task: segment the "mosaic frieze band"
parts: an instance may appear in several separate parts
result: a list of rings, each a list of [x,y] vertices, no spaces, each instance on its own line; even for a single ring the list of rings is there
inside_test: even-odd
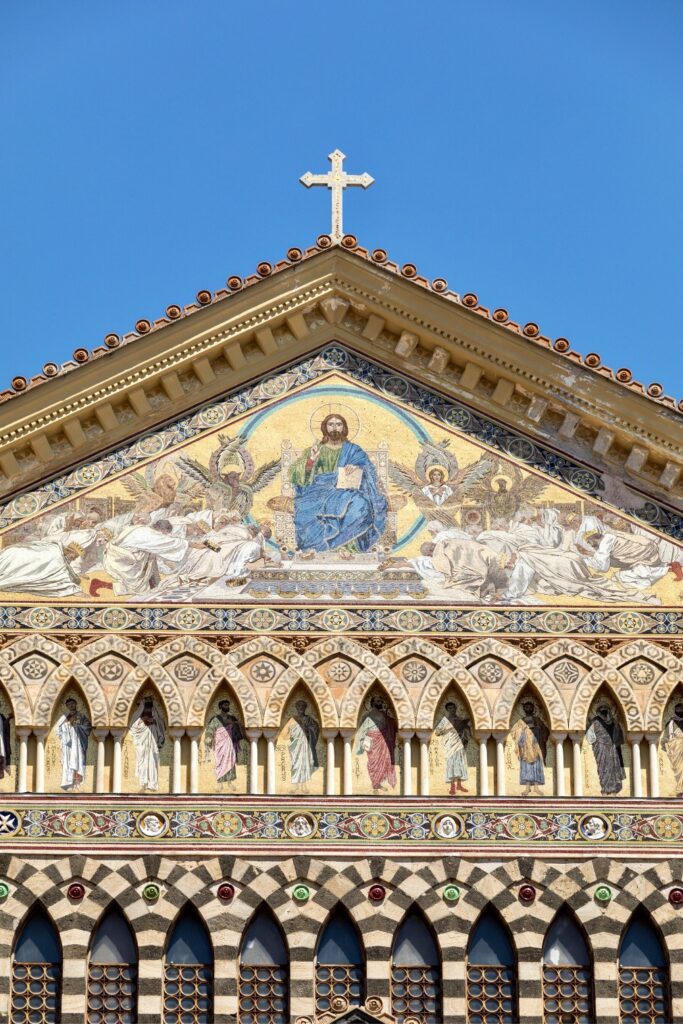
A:
[[[36,800],[24,803],[19,797],[14,803],[0,805],[0,852],[18,850],[45,841],[93,848],[107,843],[158,845],[193,843],[230,848],[253,844],[256,848],[274,844],[317,846],[403,847],[420,849],[422,845],[486,848],[518,853],[520,846],[594,847],[627,849],[633,847],[653,849],[679,844],[683,833],[683,812],[678,805],[666,801],[646,807],[630,802],[626,809],[566,801],[560,806],[515,804],[503,807],[477,800],[468,805],[418,801],[413,805],[349,805],[328,800],[312,804],[274,801],[259,805],[246,803],[199,804],[159,799],[152,803],[126,800],[127,806],[79,799],[66,806],[58,801]]]

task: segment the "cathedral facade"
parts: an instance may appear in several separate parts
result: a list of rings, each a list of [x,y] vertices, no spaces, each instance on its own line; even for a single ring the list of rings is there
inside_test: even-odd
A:
[[[335,244],[328,236],[194,301],[56,365],[0,394],[0,1016],[12,1024],[257,1024],[667,1024],[683,1015],[683,617],[682,410],[656,383],[646,387],[570,346],[450,288],[345,237]]]

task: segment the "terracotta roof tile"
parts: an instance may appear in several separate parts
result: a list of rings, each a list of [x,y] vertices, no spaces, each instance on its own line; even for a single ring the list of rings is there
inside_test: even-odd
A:
[[[532,322],[521,325],[510,319],[507,309],[498,308],[492,311],[479,303],[478,297],[472,293],[460,295],[450,290],[445,279],[437,278],[431,281],[418,274],[416,265],[408,263],[401,266],[390,260],[384,249],[368,250],[358,244],[355,236],[347,235],[335,244],[328,235],[320,235],[313,246],[306,249],[290,248],[286,258],[272,265],[265,261],[258,264],[256,273],[243,278],[233,274],[227,280],[226,287],[213,292],[202,289],[197,293],[196,301],[185,306],[169,305],[163,316],[152,321],[141,319],[137,321],[135,331],[122,336],[108,333],[103,343],[90,350],[79,348],[73,354],[73,358],[59,365],[51,362],[45,364],[42,372],[28,379],[18,376],[13,379],[11,387],[0,392],[0,404],[55,377],[69,373],[88,362],[105,356],[110,352],[174,321],[191,315],[205,306],[221,301],[259,282],[337,245],[415,285],[433,291],[444,299],[462,306],[507,330],[526,337],[530,342],[555,351],[571,362],[583,366],[660,405],[683,412],[683,398],[677,403],[673,397],[663,394],[662,384],[652,383],[647,386],[633,379],[631,371],[624,367],[615,371],[603,364],[598,353],[590,353],[584,357],[573,349],[566,338],[550,339],[542,334],[538,325]]]

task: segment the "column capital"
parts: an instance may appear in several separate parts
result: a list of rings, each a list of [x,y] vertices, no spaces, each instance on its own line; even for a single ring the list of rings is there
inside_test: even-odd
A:
[[[263,735],[263,731],[259,728],[247,728],[244,730],[246,738],[250,741],[259,740]]]
[[[92,735],[96,741],[106,740],[110,732],[109,728],[94,728],[92,731]]]
[[[581,743],[584,738],[585,733],[581,732],[569,732],[568,735],[569,739],[574,743]]]
[[[428,743],[431,739],[433,734],[432,730],[416,730],[415,734],[420,742],[421,743]]]
[[[550,736],[553,742],[557,743],[560,742],[564,742],[568,738],[568,734],[565,732],[559,732],[551,731]]]
[[[168,736],[172,739],[180,739],[184,736],[186,731],[184,727],[170,727],[167,731]]]
[[[326,740],[336,739],[340,731],[336,728],[324,728],[320,731],[322,732],[322,737]]]
[[[33,727],[27,726],[15,726],[15,733],[16,737],[20,740],[26,740],[30,736],[33,731]]]
[[[119,740],[123,737],[127,730],[127,727],[121,727],[117,728],[110,728],[109,732],[115,740]]]
[[[37,739],[45,739],[49,731],[49,726],[34,726],[32,730]],[[19,730],[16,730],[18,734]]]
[[[627,732],[627,740],[632,744],[640,743],[644,738],[644,734],[641,732]]]
[[[643,736],[644,740],[651,744],[658,746],[662,735],[658,732],[646,732]]]
[[[403,742],[411,740],[415,734],[415,729],[399,729],[397,734],[399,739]]]
[[[356,728],[342,728],[338,730],[340,734],[344,740],[351,739],[355,736],[356,732]]]
[[[265,738],[269,741],[273,740],[277,737],[279,730],[278,728],[274,728],[265,728],[261,731]]]
[[[485,742],[492,738],[494,734],[489,730],[474,730],[473,733],[474,738],[478,743]]]
[[[192,727],[186,727],[184,731],[190,739],[196,739],[200,737],[203,731],[203,726],[194,726]]]

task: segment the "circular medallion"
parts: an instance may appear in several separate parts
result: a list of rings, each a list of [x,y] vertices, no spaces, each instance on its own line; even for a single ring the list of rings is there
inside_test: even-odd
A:
[[[188,660],[179,660],[174,667],[174,673],[176,678],[182,682],[192,682],[200,675],[199,670],[195,664]]]
[[[41,629],[52,628],[56,623],[58,618],[57,614],[53,609],[46,607],[31,608],[27,616],[27,625],[32,628]]]
[[[463,831],[464,826],[463,819],[458,815],[451,813],[445,813],[436,817],[433,824],[433,831],[436,836],[443,840],[454,840],[459,838]]]
[[[670,841],[679,839],[683,833],[683,824],[678,816],[667,814],[663,814],[656,818],[653,825],[655,833],[660,840],[666,840]]]
[[[242,823],[240,818],[237,814],[227,811],[223,811],[214,815],[213,822],[213,829],[216,834],[223,836],[236,836],[242,831]]]
[[[534,886],[530,884],[524,884],[520,886],[518,894],[520,902],[529,904],[535,901],[536,897],[536,890]]]
[[[373,812],[364,815],[360,822],[360,828],[362,832],[367,838],[374,839],[381,839],[389,832],[389,823],[384,814],[377,812]]]
[[[122,677],[124,670],[123,663],[114,658],[106,658],[101,660],[97,666],[98,671],[101,679],[107,682],[112,682],[116,681]]]
[[[247,623],[249,628],[255,631],[267,631],[275,627],[277,623],[277,616],[272,610],[265,608],[252,610],[247,617]]]
[[[402,668],[402,674],[405,681],[410,684],[418,684],[424,681],[428,673],[427,667],[424,663],[417,661],[407,661]]]
[[[607,838],[611,832],[611,824],[605,816],[597,813],[585,814],[580,820],[578,826],[580,835],[587,841],[601,841]]]
[[[143,887],[142,893],[143,897],[147,902],[153,903],[157,901],[162,893],[159,885],[155,883],[149,883]]]
[[[68,898],[73,901],[79,901],[83,899],[85,895],[85,888],[83,884],[77,882],[69,885],[67,891]]]
[[[490,685],[495,685],[501,682],[503,675],[503,669],[496,661],[484,661],[479,667],[477,673],[481,682]]]
[[[454,903],[458,901],[461,895],[459,887],[457,885],[451,884],[445,887],[443,891],[443,898],[448,903]]]
[[[285,821],[285,831],[292,839],[302,839],[312,837],[316,830],[316,825],[315,820],[311,814],[307,812],[294,812],[289,814]]]
[[[300,902],[307,902],[310,898],[311,893],[309,887],[304,884],[297,884],[292,891],[292,896],[295,901]]]
[[[87,465],[75,470],[71,477],[72,481],[77,485],[82,486],[89,486],[97,483],[103,478],[104,472],[102,465],[98,462],[93,464]]]
[[[561,611],[551,611],[542,616],[543,627],[547,632],[554,633],[563,633],[569,630],[572,624],[569,615]]]
[[[192,631],[200,628],[204,617],[198,609],[186,606],[173,615],[173,621],[177,628],[184,631]]]
[[[425,617],[421,612],[414,610],[402,610],[396,614],[396,623],[399,630],[405,632],[416,632],[422,630],[425,626]]]
[[[631,666],[630,675],[631,682],[637,685],[649,685],[655,680],[656,674],[654,666],[644,661],[640,661]]]
[[[9,896],[10,890],[9,885],[5,882],[0,882],[0,901],[5,900]]]
[[[462,408],[456,407],[450,407],[446,413],[444,418],[449,425],[462,429],[466,429],[471,425],[472,417],[468,411]]]
[[[472,629],[476,632],[489,632],[494,630],[496,625],[496,618],[492,613],[485,611],[479,611],[470,615],[469,619]]]
[[[66,815],[64,822],[64,829],[70,835],[76,837],[83,837],[89,835],[93,827],[93,821],[91,816],[88,812],[82,811],[73,811]]]
[[[169,825],[169,821],[167,815],[159,811],[147,811],[140,815],[137,820],[137,827],[140,834],[148,838],[157,838],[163,835],[168,831]]]
[[[338,660],[331,663],[328,669],[328,675],[331,680],[335,682],[342,683],[348,681],[352,673],[351,667],[348,663],[341,660]]]
[[[574,663],[568,660],[565,660],[558,663],[555,667],[553,673],[556,682],[561,685],[569,685],[576,682],[579,677],[579,669]]]
[[[249,669],[249,674],[253,681],[259,683],[267,683],[273,680],[276,674],[276,669],[274,664],[270,661],[264,659],[252,663]]]
[[[163,434],[152,434],[141,439],[137,444],[133,446],[132,450],[144,456],[150,456],[158,454],[164,450],[165,442]]]
[[[223,404],[220,403],[214,406],[211,406],[201,411],[197,416],[196,420],[198,425],[210,427],[216,426],[224,422],[227,414]]]
[[[321,617],[321,623],[323,628],[331,632],[340,632],[348,629],[350,625],[350,619],[348,614],[342,609],[326,610]]]
[[[349,1008],[349,1000],[342,996],[336,996],[331,999],[330,1005],[333,1013],[342,1013]]]
[[[287,389],[288,385],[288,381],[285,375],[277,375],[261,382],[260,389],[263,396],[270,398],[276,397],[284,393]]]
[[[683,906],[683,888],[679,887],[674,887],[669,891],[668,898],[670,904],[678,909]]]
[[[529,441],[520,437],[512,439],[506,446],[507,452],[515,458],[524,461],[528,462],[532,460],[536,452],[535,446]]]
[[[386,896],[386,890],[384,886],[379,884],[373,884],[368,891],[368,899],[373,902],[380,902],[384,900]]]
[[[600,903],[609,903],[612,898],[612,889],[607,885],[602,884],[597,887],[594,894],[596,900]]]
[[[7,510],[8,518],[23,517],[31,514],[36,511],[40,506],[39,497],[35,494],[27,494],[15,498],[9,505]]]
[[[226,902],[232,900],[235,894],[235,888],[230,882],[224,882],[219,885],[217,891],[217,895],[219,899]]]
[[[40,658],[36,657],[29,657],[23,662],[21,666],[23,673],[27,679],[34,680],[40,680],[48,673],[48,666],[47,662]]]
[[[365,1005],[369,1013],[374,1014],[380,1014],[383,1010],[383,1003],[381,998],[375,996],[367,998]]]
[[[630,611],[619,614],[616,621],[617,628],[620,632],[632,634],[636,634],[642,632],[643,628],[643,621],[642,616],[635,612]]]
[[[514,839],[522,841],[532,839],[535,835],[537,828],[536,822],[530,814],[518,813],[510,816],[507,822],[507,831]]]
[[[116,607],[107,607],[101,611],[101,622],[103,627],[110,630],[121,630],[126,628],[131,620],[131,617],[125,609]]]
[[[584,468],[577,468],[569,472],[565,478],[570,485],[587,492],[593,492],[599,489],[600,481],[598,476],[594,473]]]

